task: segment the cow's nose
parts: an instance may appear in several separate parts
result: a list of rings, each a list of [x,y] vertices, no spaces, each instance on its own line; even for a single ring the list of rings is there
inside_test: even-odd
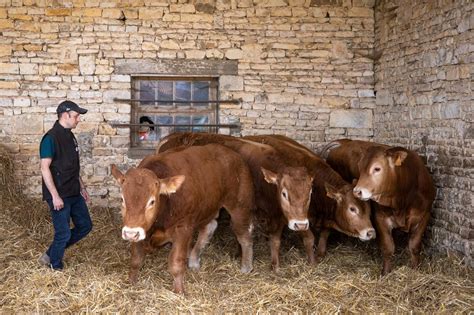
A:
[[[356,187],[354,187],[353,192],[354,195],[359,198],[362,196],[362,192],[360,188]]]
[[[367,237],[369,240],[374,238],[376,237],[376,233],[374,229],[371,229],[367,230]]]
[[[130,240],[134,240],[138,239],[139,235],[139,232],[137,231],[124,231],[124,235],[126,239]]]
[[[303,231],[308,229],[308,223],[295,223],[295,230],[298,231]]]

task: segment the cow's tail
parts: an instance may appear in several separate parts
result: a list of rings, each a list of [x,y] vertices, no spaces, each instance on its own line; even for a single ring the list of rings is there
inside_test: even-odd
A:
[[[340,142],[338,140],[334,140],[325,145],[321,150],[319,154],[322,158],[326,160],[328,157],[331,150],[340,146],[341,146]]]

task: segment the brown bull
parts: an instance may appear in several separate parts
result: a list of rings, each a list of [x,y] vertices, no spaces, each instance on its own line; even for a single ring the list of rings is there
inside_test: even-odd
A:
[[[292,230],[299,231],[302,235],[309,263],[315,262],[313,247],[314,243],[314,236],[309,228],[308,211],[310,200],[312,178],[308,174],[305,168],[296,165],[288,166],[289,161],[281,156],[273,147],[230,136],[219,135],[204,133],[176,133],[163,138],[158,147],[157,152],[161,152],[181,146],[200,145],[211,143],[219,143],[239,153],[248,164],[253,178],[257,206],[256,217],[260,224],[270,236],[270,243],[272,266],[273,270],[278,271],[279,267],[279,252],[282,232],[285,224]]]
[[[251,175],[246,164],[238,154],[220,145],[212,144],[204,146],[188,148],[184,150],[146,157],[137,168],[131,168],[124,175],[112,164],[112,174],[121,186],[123,201],[122,208],[123,222],[122,237],[131,242],[131,263],[129,277],[131,282],[136,282],[139,268],[143,265],[146,249],[172,242],[172,248],[168,258],[168,268],[173,277],[173,290],[178,293],[184,293],[184,279],[186,260],[189,252],[189,266],[198,270],[200,252],[206,244],[217,226],[217,218],[220,208],[224,207],[231,216],[232,226],[242,250],[241,272],[248,272],[252,271],[252,231],[251,212],[254,205],[253,185]],[[193,251],[189,251],[194,231],[200,231]]]
[[[261,136],[248,136],[243,138],[262,143],[269,144],[279,152],[291,158],[294,163],[305,166],[310,174],[314,176],[310,209],[310,218],[312,226],[321,230],[318,245],[317,254],[318,258],[323,257],[326,253],[327,240],[330,233],[330,229],[334,229],[347,235],[358,238],[365,241],[375,238],[375,231],[370,220],[370,203],[356,199],[352,192],[354,185],[343,180],[340,175],[336,172],[322,159],[310,150],[292,139],[281,135],[263,135]]]
[[[384,275],[390,272],[392,268],[392,259],[395,249],[392,233],[392,229],[400,229],[405,232],[409,233],[409,248],[412,268],[418,266],[420,262],[420,254],[422,237],[430,218],[430,210],[435,197],[435,189],[431,177],[422,160],[415,152],[399,147],[395,147],[369,142],[342,139],[334,141],[327,145],[323,153],[327,156],[327,162],[347,180],[358,179],[357,184],[354,188],[354,194],[362,200],[372,200],[376,202],[375,217],[375,222],[383,258],[383,265],[382,274]]]

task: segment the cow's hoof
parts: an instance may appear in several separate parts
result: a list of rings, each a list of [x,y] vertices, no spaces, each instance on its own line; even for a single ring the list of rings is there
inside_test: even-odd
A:
[[[249,265],[251,266],[241,266],[241,272],[244,273],[249,273],[253,270],[253,266]]]
[[[134,285],[136,284],[138,279],[137,275],[131,275],[130,274],[129,279],[130,284]]]
[[[324,254],[320,254],[316,255],[314,264],[318,264],[322,262],[324,260],[325,256]]]
[[[273,273],[278,274],[280,273],[280,269],[279,266],[272,266],[272,267],[271,269]]]
[[[189,259],[188,264],[189,269],[193,271],[199,271],[200,269],[200,263],[199,259]]]

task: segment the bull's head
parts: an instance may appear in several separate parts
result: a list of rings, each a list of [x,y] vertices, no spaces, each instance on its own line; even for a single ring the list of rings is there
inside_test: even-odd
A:
[[[354,193],[359,199],[366,200],[370,199],[377,201],[382,197],[388,195],[395,190],[398,184],[397,177],[399,176],[396,174],[401,172],[400,168],[408,155],[408,150],[397,147],[388,149],[376,148],[372,148],[368,155],[367,159],[360,161],[359,166],[360,176],[354,189]]]
[[[281,173],[277,174],[264,168],[261,168],[265,179],[268,183],[276,185],[277,189],[277,198],[283,212],[288,221],[288,227],[292,230],[299,231],[309,229],[308,210],[311,198],[312,186],[313,179],[308,173],[306,169],[301,167],[286,167]]]
[[[342,189],[337,189],[328,183],[325,183],[326,194],[329,198],[334,199],[337,203],[335,211],[335,224],[333,228],[343,233],[353,237],[358,237],[360,240],[365,241],[375,238],[376,234],[375,230],[372,225],[370,218],[370,205],[367,201],[363,201],[356,198],[353,193],[353,185],[346,184]]]
[[[122,235],[123,239],[128,241],[137,242],[145,239],[146,233],[152,226],[158,215],[160,208],[160,195],[164,194],[169,195],[175,193],[181,186],[186,176],[180,175],[162,179],[158,178],[155,173],[148,169],[142,168],[131,168],[124,174],[113,164],[111,170],[112,174],[121,186],[122,194],[122,214],[123,222]]]

